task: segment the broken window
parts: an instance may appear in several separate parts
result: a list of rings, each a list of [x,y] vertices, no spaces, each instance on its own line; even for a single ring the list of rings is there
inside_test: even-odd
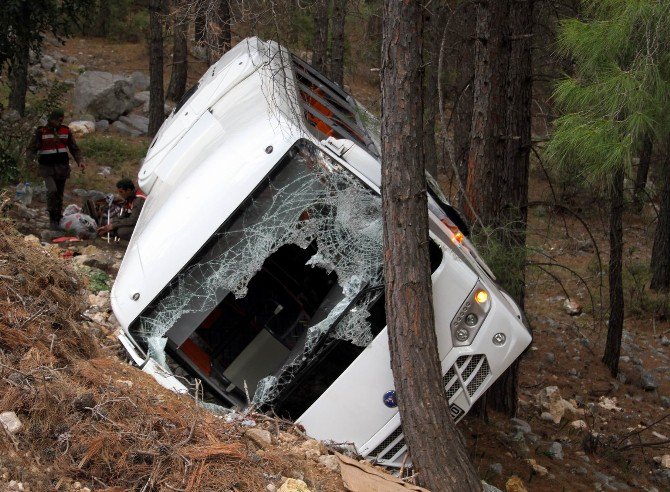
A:
[[[306,141],[299,141],[251,195],[211,238],[198,254],[148,307],[130,328],[131,333],[142,340],[150,355],[166,368],[165,348],[209,384],[214,392],[232,404],[245,403],[247,393],[257,403],[271,403],[325,346],[325,339],[347,340],[356,346],[365,347],[375,334],[369,322],[371,306],[379,299],[382,283],[381,198],[352,174]]]

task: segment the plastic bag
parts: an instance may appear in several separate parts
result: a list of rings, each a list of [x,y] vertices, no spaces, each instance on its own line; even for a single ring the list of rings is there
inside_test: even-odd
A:
[[[64,215],[60,222],[60,226],[63,230],[75,235],[80,238],[85,239],[91,239],[96,237],[97,224],[93,218],[83,213],[72,213],[74,214]]]

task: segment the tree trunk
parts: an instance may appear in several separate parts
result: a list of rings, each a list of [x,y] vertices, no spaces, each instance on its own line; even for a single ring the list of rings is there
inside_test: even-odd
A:
[[[92,32],[92,36],[102,37],[106,37],[109,33],[109,24],[111,17],[111,12],[109,2],[108,0],[100,0],[98,3],[98,10],[96,15]]]
[[[328,45],[329,9],[329,0],[317,0],[315,4],[315,14],[314,16],[315,30],[313,45],[312,66],[316,69],[322,72],[326,72],[327,49]]]
[[[667,291],[670,287],[670,160],[667,158],[662,167],[662,171],[660,208],[658,222],[655,233],[651,262],[652,277],[650,286],[652,290],[661,291]]]
[[[331,54],[329,78],[343,88],[344,66],[345,30],[346,8],[346,0],[333,0],[332,35]]]
[[[164,109],[163,65],[163,38],[161,18],[163,11],[163,7],[162,0],[149,0],[150,29],[150,88],[149,115],[148,136],[154,137],[165,119]]]
[[[218,21],[220,30],[217,43],[218,47],[218,56],[220,57],[228,51],[230,50],[232,41],[231,28],[231,14],[229,0],[220,0]]]
[[[174,20],[174,31],[172,68],[170,80],[166,94],[167,98],[174,101],[179,101],[182,97],[186,89],[188,68],[188,43],[187,39],[188,23],[188,19],[179,17],[179,14],[174,14],[178,16]]]
[[[465,186],[468,178],[467,167],[470,145],[470,137],[473,115],[473,102],[474,46],[476,11],[476,4],[467,2],[455,12],[456,18],[451,20],[450,25],[456,31],[460,33],[459,44],[457,50],[456,65],[457,69],[453,115],[454,123],[454,158],[461,182]],[[463,190],[458,190],[458,204],[461,211],[467,208],[464,198]]]
[[[13,58],[10,75],[10,91],[8,103],[9,109],[15,110],[23,117],[25,113],[26,97],[28,82],[29,52],[29,46],[26,41],[20,47]]]
[[[206,44],[206,34],[207,30],[205,14],[202,12],[198,12],[194,19],[194,28],[195,40],[196,44]]]
[[[524,304],[525,284],[525,237],[527,213],[529,155],[531,147],[531,112],[532,90],[531,45],[533,0],[480,1],[477,8],[473,109],[473,115],[467,173],[466,195],[483,223],[494,231],[495,239],[503,246],[505,266],[504,271],[498,272],[500,282],[522,309]],[[516,415],[517,406],[518,360],[496,381],[487,394],[487,405],[510,416]],[[473,220],[474,212],[467,206],[465,210]]]
[[[636,177],[634,191],[634,199],[636,211],[640,213],[643,207],[645,195],[646,184],[652,156],[653,146],[651,138],[646,134],[643,141],[643,146],[639,161]]]
[[[386,306],[391,362],[404,434],[421,484],[433,491],[481,491],[481,486],[475,470],[468,458],[464,443],[451,418],[437,352],[428,249],[428,230],[423,156],[421,76],[422,8],[420,2],[402,2],[388,0],[384,3],[382,61],[382,188],[386,292]]]
[[[609,293],[610,313],[605,351],[602,360],[610,370],[611,376],[616,377],[618,373],[618,367],[620,355],[624,316],[624,304],[622,270],[623,244],[623,233],[622,228],[624,201],[623,193],[624,181],[624,170],[620,169],[614,172],[611,194],[610,225],[609,237],[610,242],[609,277]]]
[[[438,75],[437,69],[439,53],[439,38],[437,34],[440,23],[440,9],[431,10],[427,9],[424,12],[424,18],[423,85],[424,109],[423,132],[423,143],[424,161],[426,169],[433,177],[438,178],[438,160],[436,142],[437,103],[438,93],[437,87]]]

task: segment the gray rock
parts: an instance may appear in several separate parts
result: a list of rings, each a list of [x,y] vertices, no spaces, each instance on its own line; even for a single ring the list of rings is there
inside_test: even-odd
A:
[[[143,134],[142,132],[120,121],[116,121],[110,126],[118,132],[125,135],[133,137],[137,137]]]
[[[11,122],[9,123],[20,121],[21,117],[18,111],[13,109],[8,109],[4,111],[3,111],[1,116],[0,119],[1,119],[6,122]]]
[[[658,388],[658,384],[656,380],[652,374],[646,371],[642,371],[640,375],[641,377],[641,387],[646,391],[652,391]]]
[[[614,476],[609,476],[597,471],[596,470],[593,474],[594,478],[603,484],[606,484],[613,480]]]
[[[122,76],[107,72],[87,71],[78,76],[74,91],[74,107],[77,114],[89,113],[94,116],[94,121],[103,119],[114,120],[131,110],[134,106],[133,102],[134,92],[131,82]]]
[[[143,133],[147,133],[148,131],[149,119],[144,116],[133,114],[126,116],[120,116],[119,121]]]
[[[150,91],[142,91],[136,93],[134,97],[134,102],[135,106],[143,106],[142,109],[145,113],[149,111],[149,107]]]
[[[584,476],[588,474],[588,470],[584,467],[578,466],[580,467],[578,467],[574,469],[574,473],[581,476]]]
[[[521,419],[514,417],[516,418],[511,418],[510,421],[512,423],[513,429],[519,431],[523,434],[528,434],[532,432],[532,429],[529,423]]]
[[[623,384],[624,384],[627,382],[627,378],[625,374],[621,372],[619,372],[616,379]]]
[[[660,399],[661,404],[666,408],[670,408],[670,398],[666,396],[661,396]]]
[[[540,439],[540,435],[539,437],[538,435],[533,433],[530,433],[525,435],[527,441],[532,444],[536,444]]]
[[[482,480],[481,483],[483,492],[502,492],[502,490]]]
[[[630,490],[630,488],[628,485],[621,482],[611,482],[607,485],[613,489],[611,490]]]
[[[11,411],[7,411],[0,414],[0,425],[4,426],[5,430],[10,434],[13,435],[17,433],[22,429],[23,425],[18,417],[15,412]]]
[[[663,336],[661,340],[661,345],[664,346],[670,346],[670,340],[668,337],[664,336]]]
[[[629,356],[621,356],[620,358],[620,362],[629,363],[631,359],[630,358]]]
[[[633,365],[638,366],[642,366],[643,364],[642,360],[641,359],[637,357],[634,357],[630,360],[632,360]]]
[[[491,463],[488,468],[490,472],[494,474],[495,475],[502,475],[503,469],[503,465],[500,463]]]
[[[545,355],[545,359],[547,363],[552,364],[554,364],[556,361],[556,357],[554,353],[552,352],[547,352]]]
[[[108,132],[110,127],[109,121],[105,120],[100,120],[95,122],[96,133],[97,132]]]
[[[575,368],[571,368],[568,372],[568,375],[572,377],[577,377],[578,373],[576,369]]]
[[[40,64],[43,69],[48,71],[52,71],[56,66],[57,62],[55,58],[49,55],[45,54],[43,54],[40,59]]]
[[[551,458],[558,460],[563,460],[563,451],[562,446],[561,444],[557,442],[552,442],[548,450],[548,454],[549,454]]]
[[[150,78],[142,72],[134,71],[128,78],[135,92],[148,90],[150,83]]]

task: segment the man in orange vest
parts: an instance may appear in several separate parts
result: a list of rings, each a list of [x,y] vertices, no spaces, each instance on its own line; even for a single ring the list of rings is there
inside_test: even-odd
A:
[[[110,219],[108,224],[97,229],[98,236],[103,236],[108,233],[121,239],[130,240],[146,197],[141,191],[136,189],[134,184],[130,179],[124,178],[116,183],[118,193],[124,201],[121,204],[121,210],[118,216]]]
[[[63,125],[64,113],[63,109],[55,109],[48,116],[48,121],[46,125],[38,128],[28,146],[28,154],[37,155],[39,167],[39,173],[44,179],[47,190],[47,208],[49,215],[51,229],[57,230],[62,216],[63,198],[65,183],[70,174],[68,149],[83,172],[85,165],[73,135],[68,127]]]

